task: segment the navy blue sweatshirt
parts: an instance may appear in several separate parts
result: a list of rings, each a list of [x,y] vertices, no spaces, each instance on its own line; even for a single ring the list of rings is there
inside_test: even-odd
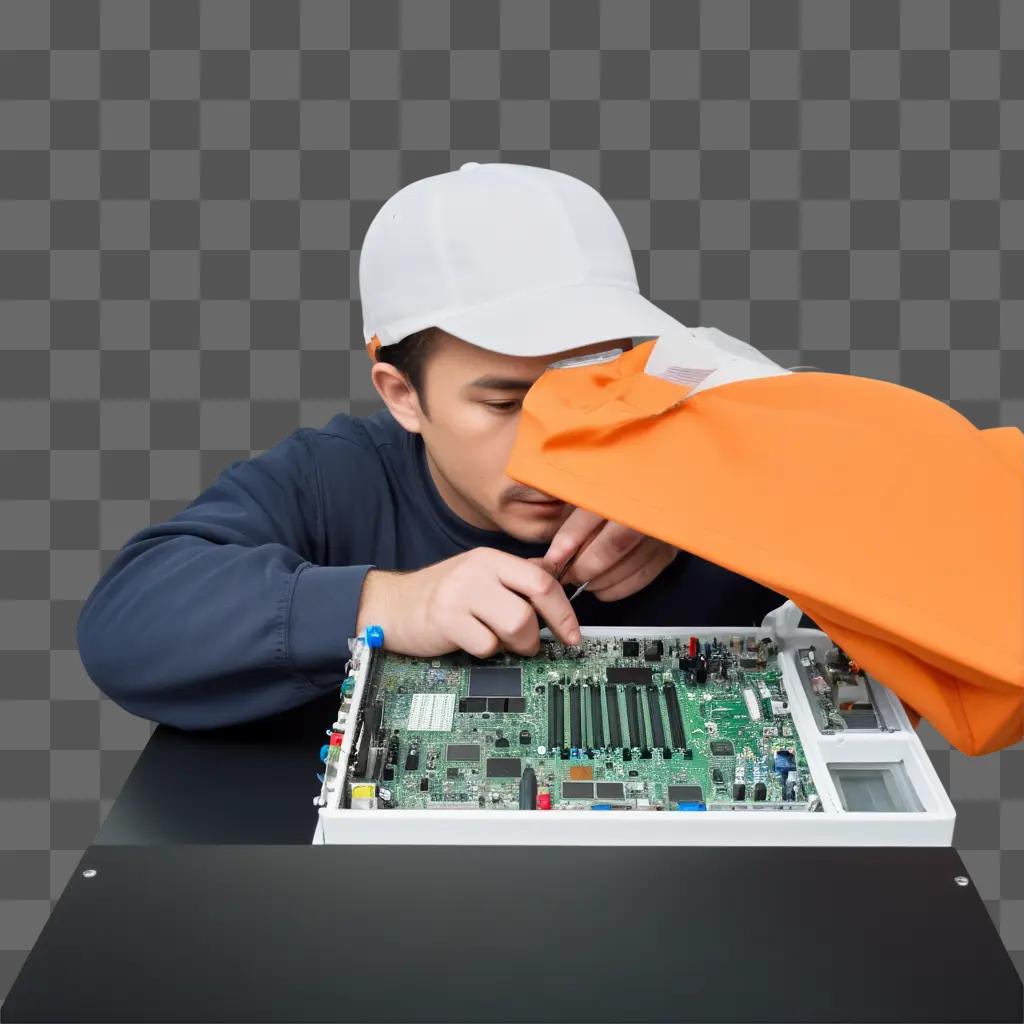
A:
[[[422,436],[403,429],[386,409],[366,417],[337,414],[323,429],[301,428],[257,457],[232,463],[188,506],[163,523],[148,526],[130,537],[87,597],[77,621],[77,645],[87,673],[104,693],[133,714],[188,729],[201,729],[247,721],[285,710],[321,695],[341,681],[349,654],[347,639],[354,634],[362,583],[369,568],[415,570],[481,545],[525,557],[544,556],[549,544],[522,542],[503,532],[480,529],[457,517],[438,492],[427,466]],[[573,604],[580,625],[755,626],[786,598],[756,582],[684,552],[644,589],[619,601],[601,602],[586,591]]]

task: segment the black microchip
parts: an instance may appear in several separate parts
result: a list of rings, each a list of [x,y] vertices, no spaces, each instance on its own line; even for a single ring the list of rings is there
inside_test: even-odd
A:
[[[563,798],[569,798],[592,799],[594,795],[594,783],[590,782],[567,781],[563,781],[561,785],[561,794]]]
[[[454,767],[449,767],[447,770],[447,777],[450,779],[456,779],[460,777],[460,772],[458,768]]]
[[[646,685],[652,683],[652,668],[644,666],[636,667],[610,666],[607,669],[607,681],[611,684],[637,684]]]
[[[597,782],[595,785],[597,798],[602,799],[624,799],[624,785],[620,782]]]
[[[421,778],[419,788],[421,792],[427,792],[429,787],[429,779],[425,776]]]
[[[486,700],[486,710],[490,712],[501,713],[521,713],[525,711],[526,705],[525,698],[521,697],[492,697],[488,698],[475,698],[479,700]]]
[[[700,786],[688,785],[670,785],[668,788],[668,800],[673,803],[688,802],[703,802],[704,798],[702,790]]]
[[[644,658],[649,661],[654,660],[660,660],[663,655],[663,643],[660,639],[646,644],[644,652]]]
[[[715,783],[720,783],[724,784],[724,778],[722,773],[719,768],[714,768],[712,772],[712,781]]]
[[[638,657],[640,649],[639,641],[635,640],[622,640],[622,655],[625,657]]]
[[[480,761],[480,748],[479,744],[448,744],[446,752],[446,760],[451,761]]]
[[[491,778],[519,778],[521,774],[521,760],[517,758],[496,757],[487,759],[486,766],[486,777]]]
[[[491,697],[520,697],[522,693],[522,669],[518,666],[475,666],[470,668],[469,692],[470,696]]]
[[[499,748],[506,748],[510,746],[510,740],[506,737],[500,737],[495,740],[495,746]]]
[[[734,748],[732,742],[728,740],[712,740],[710,743],[710,751],[713,756],[718,756],[722,757],[733,756],[734,752]]]
[[[478,713],[486,711],[488,703],[486,698],[478,697],[472,697],[468,698],[461,698],[459,701],[459,711],[465,713]]]

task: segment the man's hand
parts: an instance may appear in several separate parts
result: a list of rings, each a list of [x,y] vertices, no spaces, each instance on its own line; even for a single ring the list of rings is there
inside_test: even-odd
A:
[[[591,512],[578,508],[573,510],[554,536],[543,559],[529,559],[544,566],[554,575],[577,550],[586,544],[560,583],[579,585],[589,580],[588,591],[603,601],[619,600],[645,587],[670,564],[679,553],[679,549],[665,542],[603,518]]]
[[[490,657],[503,648],[528,657],[540,650],[538,612],[559,641],[572,645],[580,642],[579,624],[561,584],[540,564],[492,548],[476,548],[414,572],[367,571],[364,582],[356,624],[357,633],[370,624],[382,625],[386,650],[419,657],[431,657],[461,649],[477,657]]]

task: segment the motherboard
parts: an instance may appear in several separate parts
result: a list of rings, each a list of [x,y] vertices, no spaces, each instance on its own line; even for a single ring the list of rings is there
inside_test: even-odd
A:
[[[537,655],[524,657],[505,652],[483,660],[461,651],[427,661],[377,649],[358,711],[358,734],[345,770],[344,806],[355,808],[417,808],[695,811],[763,808],[813,810],[820,805],[790,710],[773,639],[736,635],[658,635],[647,629],[642,637],[587,635],[574,647],[543,638]],[[326,757],[328,772],[336,771],[333,738]]]

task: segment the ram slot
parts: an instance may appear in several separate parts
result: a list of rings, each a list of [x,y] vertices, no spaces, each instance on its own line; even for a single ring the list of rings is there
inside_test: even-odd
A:
[[[665,737],[658,690],[657,686],[652,684],[647,687],[647,700],[653,735],[653,746],[659,748],[665,748]]]
[[[552,748],[560,750],[564,745],[564,692],[561,685],[557,685],[552,688],[552,698],[554,705],[554,726]]]
[[[687,744],[675,685],[669,684],[664,687],[665,701],[668,713],[672,748],[678,750],[685,750]]]
[[[609,746],[618,747],[622,746],[622,741],[617,689],[614,684],[607,684],[605,689],[609,734]]]
[[[601,748],[605,746],[601,709],[600,688],[594,684],[589,687],[592,725],[591,739],[593,748]]]
[[[548,747],[552,749],[556,748],[556,708],[555,691],[557,687],[556,683],[548,685],[547,702],[548,719],[547,742]]]
[[[582,745],[582,727],[580,687],[578,683],[572,683],[569,688],[570,706],[570,748],[578,750]]]
[[[626,686],[625,696],[630,747],[639,748],[645,746],[640,728],[639,686],[635,685]]]

